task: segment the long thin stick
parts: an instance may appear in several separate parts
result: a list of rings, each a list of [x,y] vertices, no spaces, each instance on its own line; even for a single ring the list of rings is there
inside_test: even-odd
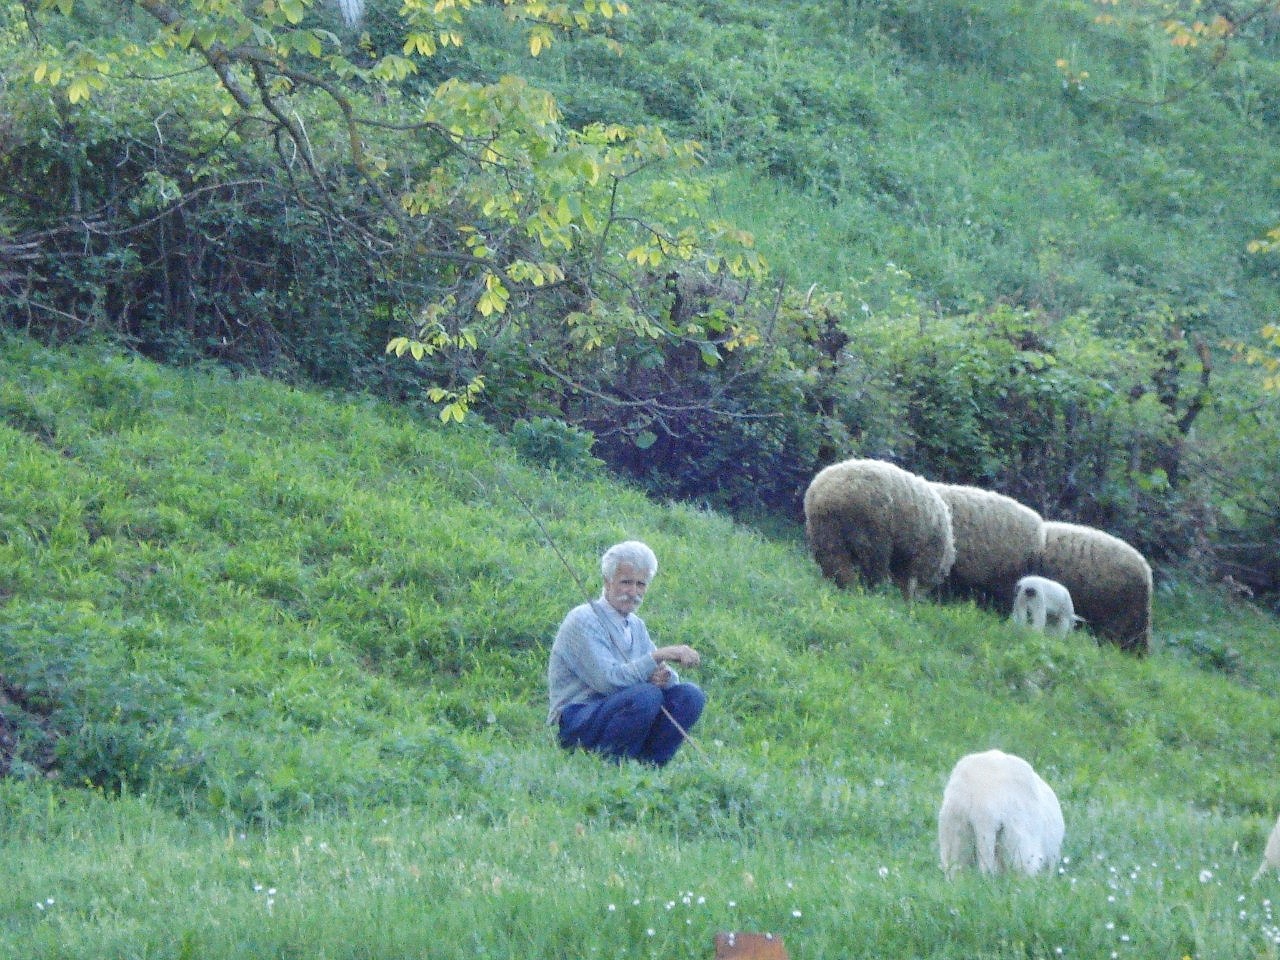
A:
[[[569,573],[580,593],[586,596],[588,604],[596,614],[607,637],[612,638],[607,624],[600,613],[591,602],[590,592],[559,548],[540,518],[529,503],[503,477],[503,482],[508,492],[528,513],[540,530],[545,540],[551,547]],[[689,743],[705,757],[707,753],[701,746],[676,719],[663,704],[660,709],[669,722],[673,725],[685,741]]]

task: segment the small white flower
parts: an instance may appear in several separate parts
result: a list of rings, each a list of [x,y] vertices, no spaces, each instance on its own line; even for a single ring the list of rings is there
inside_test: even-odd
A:
[[[647,936],[651,937],[655,936],[656,932],[654,928],[650,927],[646,931]]]
[[[1199,874],[1199,879],[1201,883],[1207,883],[1213,879],[1213,873],[1207,869],[1202,869]]]
[[[706,899],[705,896],[699,896],[696,901],[698,905],[702,905],[706,903]]]
[[[1113,930],[1115,926],[1114,922],[1108,922],[1106,925],[1106,929],[1110,931],[1111,930]]]
[[[615,904],[611,903],[606,907],[609,912],[615,912],[616,908]]]
[[[801,918],[802,914],[801,910],[797,909],[792,909],[792,916],[795,918]]]
[[[882,879],[886,878],[889,874],[889,869],[885,866],[880,866],[877,871],[880,878]]]

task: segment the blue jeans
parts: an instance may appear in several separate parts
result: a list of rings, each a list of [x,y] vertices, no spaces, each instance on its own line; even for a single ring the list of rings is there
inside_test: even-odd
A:
[[[683,742],[683,735],[662,711],[663,706],[686,733],[697,722],[705,703],[705,693],[695,684],[682,682],[663,688],[648,682],[629,687],[601,699],[565,706],[559,720],[559,743],[566,749],[580,748],[598,752],[618,761],[628,757],[660,767],[669,762]]]

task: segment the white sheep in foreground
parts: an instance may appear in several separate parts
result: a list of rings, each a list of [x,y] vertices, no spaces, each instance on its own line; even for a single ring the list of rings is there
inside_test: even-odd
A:
[[[1257,880],[1269,870],[1280,870],[1280,818],[1278,818],[1266,844],[1263,860],[1254,876],[1253,881]]]
[[[976,865],[983,875],[1015,870],[1028,875],[1051,869],[1058,863],[1065,830],[1060,805],[1054,792],[1025,760],[997,749],[965,756],[955,766],[946,787],[938,820],[938,829],[941,867],[949,879],[963,867]]]
[[[1015,624],[1029,626],[1039,632],[1048,632],[1064,639],[1077,623],[1083,620],[1075,614],[1069,590],[1062,584],[1050,579],[1032,575],[1022,577],[1017,583],[1011,618]]]

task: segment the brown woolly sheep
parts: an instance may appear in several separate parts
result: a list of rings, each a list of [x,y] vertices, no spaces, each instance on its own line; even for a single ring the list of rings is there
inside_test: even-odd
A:
[[[955,557],[950,516],[946,504],[925,480],[888,462],[870,459],[852,459],[825,467],[813,479],[804,495],[805,525],[810,548],[824,574],[842,587],[848,587],[860,576],[865,585],[874,586],[890,576],[908,602],[913,601],[918,590],[932,588],[945,577]]]
[[[1019,578],[1031,571],[1043,546],[1043,519],[1039,513],[1006,495],[970,486],[933,482],[932,486],[947,504],[951,513],[956,557],[946,582],[948,592],[961,596],[969,596],[1002,612],[1008,610],[1014,599],[1014,589]]]
[[[1152,571],[1144,557],[1128,543],[1112,535],[1088,526],[1048,521],[1044,525],[1045,542],[1038,565],[1039,573],[1063,584],[1069,590],[1076,612],[1100,638],[1114,642],[1124,650],[1140,655],[1148,652],[1151,640]]]

